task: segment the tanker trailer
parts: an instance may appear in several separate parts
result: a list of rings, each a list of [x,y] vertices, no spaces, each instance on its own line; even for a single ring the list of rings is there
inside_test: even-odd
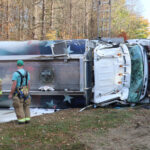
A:
[[[29,71],[31,76],[31,89],[30,93],[32,97],[32,102],[31,107],[38,107],[51,108],[55,107],[59,108],[78,107],[82,107],[85,105],[84,92],[84,73],[83,75],[84,67],[84,55],[86,43],[87,40],[69,40],[65,41],[59,40],[55,41],[0,41],[0,77],[2,80],[2,88],[3,94],[0,98],[0,107],[12,107],[12,100],[8,100],[8,94],[10,91],[12,82],[11,80],[13,71],[16,71],[16,61],[21,58],[25,63],[25,69]]]
[[[21,58],[25,63],[25,69],[29,71],[31,75],[31,89],[30,93],[32,97],[32,103],[31,107],[65,108],[70,107],[83,107],[91,103],[102,106],[111,104],[112,103],[120,103],[124,104],[137,103],[141,102],[144,98],[146,94],[148,81],[148,70],[147,51],[139,44],[125,44],[127,43],[118,44],[110,43],[99,40],[70,40],[48,41],[40,41],[0,42],[0,69],[1,67],[0,77],[2,80],[2,87],[3,95],[0,100],[0,107],[10,107],[12,103],[7,97],[11,87],[11,77],[13,72],[16,71],[16,61]]]

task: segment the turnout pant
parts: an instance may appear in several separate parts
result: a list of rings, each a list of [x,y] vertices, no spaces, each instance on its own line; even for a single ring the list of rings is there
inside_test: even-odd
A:
[[[25,100],[22,98],[17,97],[19,96],[14,96],[13,99],[13,104],[17,118],[19,123],[23,123],[31,121],[30,120],[30,108],[29,108],[31,103],[31,99],[30,95],[29,98]]]

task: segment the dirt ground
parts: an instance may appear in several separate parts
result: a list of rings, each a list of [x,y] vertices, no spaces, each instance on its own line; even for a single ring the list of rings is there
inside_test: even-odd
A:
[[[150,110],[144,109],[140,109],[136,111],[138,112],[137,113],[128,123],[124,124],[121,125],[116,128],[109,129],[107,133],[102,136],[101,136],[94,134],[91,132],[86,133],[86,132],[79,135],[78,136],[83,143],[88,146],[93,150],[150,150]]]
[[[17,125],[16,122],[11,122],[3,124],[0,124],[0,145],[4,145],[4,144],[9,142],[9,145],[5,145],[5,149],[12,148],[12,144],[16,143],[16,147],[14,149],[18,148],[19,149],[38,149],[63,150],[150,150],[150,109],[138,108],[131,109],[129,108],[121,110],[113,109],[96,109],[86,110],[80,113],[79,114],[79,109],[72,109],[64,110],[57,112],[53,114],[49,114],[32,118],[31,124],[27,125]],[[102,128],[106,128],[103,133]],[[121,120],[121,117],[126,119]],[[16,139],[16,134],[18,135]]]

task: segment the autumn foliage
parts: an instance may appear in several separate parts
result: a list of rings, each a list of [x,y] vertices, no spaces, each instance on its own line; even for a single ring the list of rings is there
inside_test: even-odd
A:
[[[97,25],[98,16],[102,18],[102,12],[99,16],[97,7],[99,0],[80,0],[82,1],[74,0],[16,0],[10,1],[12,0],[0,0],[0,40],[46,40],[69,39],[86,38],[91,39],[96,38],[98,34],[98,23]],[[148,28],[149,24],[148,20],[145,19],[131,7],[127,4],[125,0],[112,0],[111,8],[112,6],[111,17],[111,37],[115,37],[122,36],[126,39],[131,38],[147,38],[150,34],[150,32]],[[99,25],[100,31],[104,30]],[[103,2],[107,0],[100,0]],[[136,2],[134,5],[136,6]]]

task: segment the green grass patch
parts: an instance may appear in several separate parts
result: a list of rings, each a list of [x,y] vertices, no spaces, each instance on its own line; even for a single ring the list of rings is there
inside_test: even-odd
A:
[[[0,144],[3,149],[16,149],[16,145],[18,149],[23,149],[30,150],[30,146],[31,147],[33,147],[31,149],[42,149],[42,147],[47,147],[48,150],[49,148],[53,150],[57,149],[66,150],[74,150],[79,149],[77,150],[91,149],[84,145],[80,140],[76,138],[76,135],[82,133],[89,131],[90,131],[94,132],[100,136],[102,136],[102,133],[107,131],[109,128],[113,128],[126,122],[133,116],[135,112],[125,109],[126,110],[104,109],[93,109],[91,110],[87,110],[83,112],[79,113],[77,109],[75,113],[73,110],[63,111],[53,114],[33,118],[31,123],[27,125],[17,125],[9,123],[3,124],[6,127],[1,126],[0,124],[0,128],[4,130],[0,134]]]

